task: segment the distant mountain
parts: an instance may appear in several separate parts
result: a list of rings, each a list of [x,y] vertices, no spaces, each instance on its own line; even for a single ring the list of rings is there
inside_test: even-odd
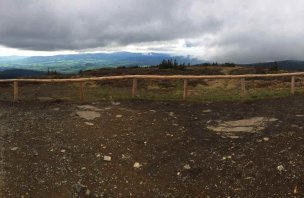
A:
[[[173,56],[169,54],[159,53],[142,53],[120,52],[115,53],[96,53],[74,54],[66,55],[44,56],[22,57],[0,57],[0,68],[14,68],[34,70],[45,71],[50,70],[59,72],[64,73],[76,73],[81,70],[95,69],[100,68],[106,67],[129,66],[145,66],[156,65],[160,63],[163,59],[175,59],[181,63],[185,62],[186,63],[196,64],[200,62],[196,59],[194,59],[187,56]]]
[[[6,70],[0,71],[0,79],[8,79],[22,77],[28,77],[26,76],[34,77],[39,76],[46,75],[46,72],[32,70],[20,69],[8,69]]]
[[[289,60],[286,60],[282,61],[276,61],[277,65],[278,63],[279,69],[280,69],[292,71],[304,71],[304,61]],[[261,63],[247,64],[243,66],[262,66],[269,67],[273,65],[275,63],[273,62],[263,62],[265,63]]]

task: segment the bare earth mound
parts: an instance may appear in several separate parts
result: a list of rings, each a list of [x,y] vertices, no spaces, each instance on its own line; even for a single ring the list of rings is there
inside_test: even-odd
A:
[[[292,97],[288,98],[263,100],[252,102],[235,102],[200,104],[196,103],[133,101],[109,102],[100,102],[83,105],[52,101],[22,102],[15,104],[7,102],[0,102],[1,143],[2,159],[0,175],[1,193],[6,197],[156,197],[295,197],[302,197],[304,192],[304,130],[304,97]]]

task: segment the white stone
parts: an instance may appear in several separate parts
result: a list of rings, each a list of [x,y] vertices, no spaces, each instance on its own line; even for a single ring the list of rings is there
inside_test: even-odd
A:
[[[18,147],[15,147],[11,148],[12,151],[14,151],[18,150]]]
[[[67,151],[65,149],[61,149],[61,153],[65,153]]]
[[[285,170],[285,169],[283,165],[279,165],[278,167],[277,165],[277,170],[280,171],[280,172]]]
[[[208,129],[215,132],[219,135],[229,137],[233,139],[237,139],[239,138],[238,133],[258,133],[264,130],[267,125],[271,122],[275,122],[275,121],[279,120],[275,118],[257,117],[253,117],[246,119],[229,121],[223,122],[219,122],[219,124],[215,126],[211,125],[207,126],[207,130]]]
[[[120,115],[116,115],[116,118],[122,118],[124,116]]]
[[[99,118],[101,116],[100,113],[92,111],[77,111],[76,114],[77,115],[82,118],[88,120],[94,120],[95,118]]]
[[[85,124],[89,126],[93,126],[94,124],[90,122],[85,122]]]
[[[268,137],[264,137],[263,140],[267,142],[268,141],[271,139]]]
[[[111,157],[109,156],[104,156],[104,161],[111,161]]]
[[[91,193],[89,189],[87,189],[85,194],[86,194],[87,197],[89,197]]]
[[[190,170],[191,168],[189,164],[185,164],[183,168],[187,170]]]
[[[140,168],[142,166],[139,162],[135,162],[133,166],[135,168]]]

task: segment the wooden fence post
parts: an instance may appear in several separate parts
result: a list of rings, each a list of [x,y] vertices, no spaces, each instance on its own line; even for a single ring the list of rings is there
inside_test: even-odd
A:
[[[80,101],[83,102],[84,102],[84,91],[83,93],[84,83],[82,82],[80,82],[79,86],[80,84]]]
[[[186,99],[188,95],[188,80],[186,79],[184,79],[184,87],[183,96],[183,100],[187,100]]]
[[[137,79],[134,78],[133,80],[132,91],[132,98],[135,98],[137,93]]]
[[[18,101],[19,93],[18,83],[19,82],[15,81],[13,83],[14,92],[13,90],[14,94],[14,99],[13,97],[14,102]]]
[[[291,94],[294,95],[295,93],[295,76],[292,76],[291,79]]]
[[[246,93],[246,83],[245,78],[241,78],[241,95],[245,95]]]

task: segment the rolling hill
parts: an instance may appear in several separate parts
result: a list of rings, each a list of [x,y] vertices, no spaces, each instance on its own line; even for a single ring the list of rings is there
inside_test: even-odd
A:
[[[163,59],[175,59],[179,62],[183,62],[188,63],[195,64],[199,62],[197,59],[194,59],[187,56],[171,56],[170,54],[156,53],[142,53],[120,52],[113,53],[96,53],[74,54],[66,55],[44,56],[22,57],[0,57],[0,68],[4,69],[11,68],[34,70],[40,71],[55,70],[61,73],[76,73],[81,70],[95,69],[100,68],[106,67],[129,66],[145,66],[156,65],[160,63]]]

